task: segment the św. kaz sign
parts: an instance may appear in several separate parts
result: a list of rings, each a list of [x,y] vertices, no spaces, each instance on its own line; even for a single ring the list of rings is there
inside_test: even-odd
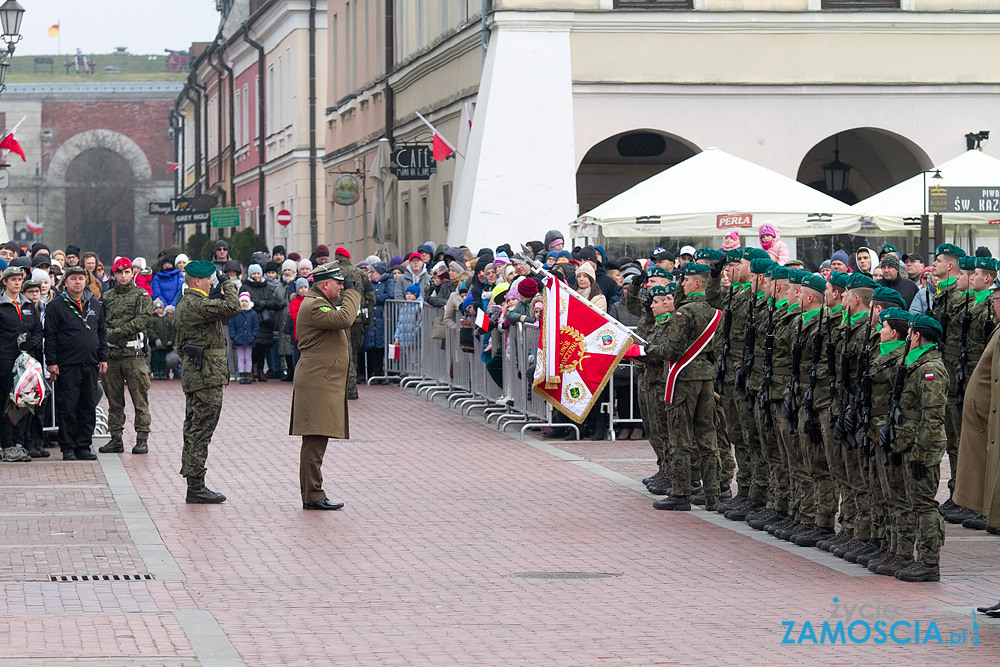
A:
[[[717,215],[717,229],[742,228],[747,228],[752,227],[752,214],[732,214],[728,215]]]

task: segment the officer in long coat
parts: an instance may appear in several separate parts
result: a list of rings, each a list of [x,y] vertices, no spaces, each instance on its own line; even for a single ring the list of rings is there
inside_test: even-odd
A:
[[[338,510],[344,503],[329,501],[322,487],[322,464],[329,438],[344,439],[349,437],[347,397],[351,350],[348,333],[357,315],[362,296],[354,287],[353,279],[343,274],[337,261],[318,266],[310,275],[314,282],[302,301],[296,323],[300,358],[294,377],[291,420],[289,434],[302,437],[300,456],[300,487],[304,510]],[[335,305],[340,298],[341,306]]]

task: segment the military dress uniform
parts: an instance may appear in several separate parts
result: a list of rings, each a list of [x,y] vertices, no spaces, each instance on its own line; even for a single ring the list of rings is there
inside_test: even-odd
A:
[[[174,314],[175,332],[175,347],[184,360],[182,386],[185,396],[185,418],[183,428],[182,464],[180,474],[186,478],[188,487],[187,503],[215,503],[224,501],[226,497],[205,488],[206,462],[210,443],[221,414],[224,388],[229,382],[228,364],[225,355],[226,345],[225,324],[241,311],[235,285],[227,278],[220,278],[222,298],[210,298],[207,292],[188,286]],[[208,277],[215,271],[214,265],[204,260],[196,260],[187,264],[184,270],[187,275],[199,278]]]
[[[100,378],[109,403],[108,424],[112,440],[98,451],[104,453],[125,451],[122,436],[125,423],[125,391],[127,387],[135,411],[134,424],[136,435],[136,443],[132,450],[133,454],[145,454],[148,450],[147,444],[151,421],[148,403],[148,392],[150,380],[145,358],[145,331],[153,312],[152,300],[145,290],[131,282],[125,286],[116,283],[103,295],[108,343],[108,371]],[[131,268],[131,263],[126,257],[115,262],[114,269]]]
[[[376,304],[374,291],[367,273],[354,266],[350,260],[350,254],[346,249],[338,248],[335,254],[342,275],[352,280],[356,290],[362,296],[354,321],[349,330],[350,356],[350,364],[348,378],[348,399],[357,399],[357,357],[363,346],[365,330],[370,327]],[[337,303],[338,307],[343,305],[343,297]]]

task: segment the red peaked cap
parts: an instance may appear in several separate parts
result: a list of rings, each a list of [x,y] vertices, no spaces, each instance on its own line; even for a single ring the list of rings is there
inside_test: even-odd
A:
[[[339,255],[344,256],[349,259],[351,258],[350,252],[346,249],[342,247],[338,247],[335,251],[335,255]]]
[[[112,270],[113,273],[122,270],[132,268],[132,261],[127,257],[120,257],[114,262]]]

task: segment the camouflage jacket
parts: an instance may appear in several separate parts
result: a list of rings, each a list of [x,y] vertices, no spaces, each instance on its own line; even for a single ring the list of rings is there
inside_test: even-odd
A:
[[[770,389],[770,397],[773,403],[783,401],[786,393],[790,388],[792,376],[793,349],[797,341],[798,325],[800,318],[798,304],[789,304],[786,299],[781,299],[775,317],[775,339],[772,357],[772,379]],[[800,363],[800,373],[802,367]]]
[[[826,342],[826,330],[828,311],[817,308],[805,313],[801,313],[796,324],[795,336],[802,343],[802,358],[800,368],[800,396],[804,397],[810,386],[814,352],[818,343],[820,356],[815,370],[816,376],[815,388],[813,394],[813,404],[814,410],[825,409],[830,405],[831,397],[828,374],[828,364],[824,355]]]
[[[639,321],[635,332],[644,339],[649,340],[655,324],[655,318],[648,303],[644,303],[641,297],[641,282],[638,277],[629,284],[625,294],[625,301],[626,309],[633,315],[638,317]]]
[[[150,319],[154,311],[151,298],[144,290],[133,283],[123,286],[116,283],[103,295],[102,301],[104,305],[108,347],[108,355],[111,360],[145,356],[145,347],[143,338]]]
[[[756,308],[752,306],[753,295],[751,295],[751,308],[749,316],[756,325],[756,338],[753,352],[754,358],[749,381],[750,387],[753,392],[760,391],[763,379],[763,373],[765,354],[765,348],[768,325],[770,318],[771,299],[765,298],[762,290],[757,293]],[[775,311],[774,318],[776,326],[779,314]]]
[[[666,342],[672,319],[672,314],[668,314],[656,321],[648,337],[649,343],[645,348],[646,354],[641,358],[642,366],[653,375],[649,376],[653,381],[662,383],[664,379],[664,372],[667,350]]]
[[[349,259],[339,256],[338,262],[343,275],[351,277],[355,284],[355,288],[362,296],[358,312],[353,327],[360,327],[366,330],[370,327],[375,311],[376,304],[374,290],[366,272],[354,266]],[[339,307],[343,304],[343,295],[334,304]]]
[[[886,422],[897,375],[897,370],[902,358],[905,347],[905,341],[893,343],[880,344],[874,348],[870,369],[872,388],[871,420],[868,436],[872,442],[878,442],[880,428]],[[889,350],[883,354],[882,345]]]
[[[852,398],[859,389],[860,374],[864,367],[862,360],[863,352],[867,346],[870,352],[872,347],[871,338],[866,341],[865,334],[871,311],[866,311],[862,313],[856,313],[852,316],[846,316],[840,327],[839,336],[836,340],[836,358],[838,395],[833,398],[832,408],[835,414],[839,414],[841,404],[846,399],[847,405],[851,404]],[[847,386],[843,385],[844,371],[843,364],[846,358],[848,364],[847,373],[848,377]]]
[[[893,450],[897,452],[910,451],[912,459],[924,461],[928,466],[939,463],[946,448],[947,438],[944,425],[949,379],[949,375],[942,356],[934,345],[910,351],[900,405],[900,418]]]
[[[954,281],[934,296],[933,316],[941,324],[944,331],[943,348],[943,355],[946,360],[951,360],[957,363],[960,348],[961,330],[961,322],[965,301],[963,293],[958,290]]]
[[[663,345],[663,356],[669,361],[679,360],[705,330],[718,310],[708,304],[704,294],[694,293],[687,295],[683,306],[676,310],[670,322]],[[714,353],[709,343],[681,372],[677,381],[693,381],[712,380],[714,376]]]
[[[225,355],[226,343],[225,323],[241,312],[235,285],[230,281],[225,281],[222,285],[222,298],[209,298],[207,294],[191,288],[186,290],[174,314],[175,335],[174,348],[180,356],[183,364],[182,381],[182,391],[189,392],[228,384],[228,363]],[[183,348],[187,345],[201,346],[212,353],[206,353],[200,370],[189,360]]]

